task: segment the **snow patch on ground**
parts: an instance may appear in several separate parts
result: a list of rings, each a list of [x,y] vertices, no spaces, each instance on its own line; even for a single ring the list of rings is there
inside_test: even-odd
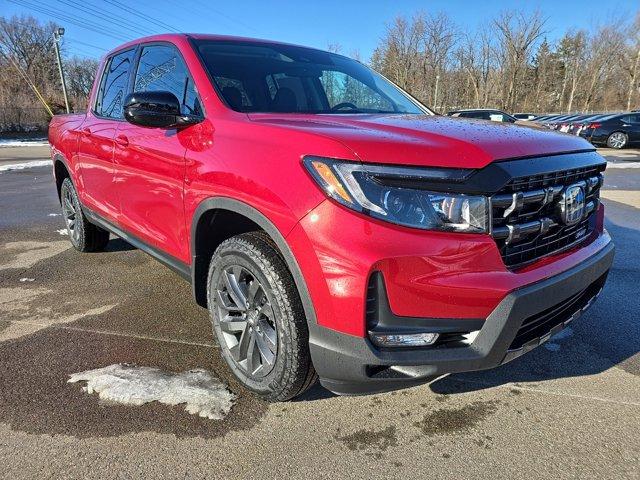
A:
[[[22,282],[31,282],[35,281],[35,278],[30,278],[24,277],[26,278],[20,278],[19,281]]]
[[[50,217],[54,217],[61,216],[61,214],[59,213],[49,213],[48,216]]]
[[[0,172],[19,170],[38,167],[49,166],[51,165],[51,160],[34,160],[36,161],[31,161],[15,164],[0,164]]]
[[[40,261],[54,256],[71,247],[67,240],[59,240],[61,241],[45,242],[28,241],[16,242],[11,242],[0,246],[0,257],[9,259],[3,261],[6,263],[0,263],[0,271],[7,269],[21,269],[25,270],[31,267]]]
[[[640,168],[640,162],[607,162],[607,168],[610,169],[636,169]]]
[[[55,231],[57,232],[57,233],[63,236],[68,236],[68,230],[66,229],[60,229]]]
[[[199,369],[178,373],[165,372],[157,368],[120,364],[115,364],[106,367],[74,374],[70,376],[68,383],[87,382],[83,390],[89,394],[97,393],[100,399],[130,405],[141,405],[155,401],[172,406],[186,403],[185,409],[188,413],[215,420],[221,420],[229,413],[236,398],[218,379],[205,370]]]
[[[548,341],[543,345],[545,349],[554,352],[558,352],[561,348],[561,344],[557,342],[560,341],[565,340],[573,335],[573,330],[571,327],[567,327],[562,330],[555,335]]]
[[[0,148],[5,147],[10,147],[33,146],[45,146],[49,145],[48,140],[44,139],[32,139],[28,140],[14,139],[0,139]]]

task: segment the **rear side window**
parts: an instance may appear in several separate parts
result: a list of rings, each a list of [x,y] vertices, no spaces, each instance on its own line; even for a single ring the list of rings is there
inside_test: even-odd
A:
[[[123,106],[124,98],[127,92],[128,81],[135,50],[131,49],[124,52],[119,53],[108,59],[104,70],[100,88],[96,104],[95,111],[100,116],[117,119],[123,118]]]
[[[180,100],[182,114],[202,115],[202,109],[194,83],[182,58],[175,47],[167,45],[152,45],[143,47],[139,60],[135,77],[134,92],[151,91],[167,91],[172,93]]]

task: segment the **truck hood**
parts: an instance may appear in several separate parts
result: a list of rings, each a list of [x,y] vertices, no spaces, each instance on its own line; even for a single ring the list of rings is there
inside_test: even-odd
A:
[[[348,115],[268,114],[248,114],[251,121],[328,137],[350,148],[362,162],[427,166],[481,168],[494,161],[514,158],[540,156],[580,151],[594,150],[593,146],[579,137],[517,125],[440,116],[416,115]],[[324,152],[316,151],[310,145],[308,154],[321,156]]]

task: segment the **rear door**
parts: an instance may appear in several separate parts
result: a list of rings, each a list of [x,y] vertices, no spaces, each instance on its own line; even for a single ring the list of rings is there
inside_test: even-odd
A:
[[[124,121],[123,112],[123,101],[127,91],[129,78],[135,53],[135,47],[115,54],[106,59],[94,104],[89,107],[87,116],[81,128],[77,161],[80,168],[80,180],[83,186],[79,190],[83,205],[109,219],[114,220],[117,216],[119,209],[117,198],[113,189],[114,171],[113,157],[114,153],[114,139],[117,128]]]
[[[623,118],[624,124],[629,126],[625,126],[629,139],[629,143],[635,144],[640,142],[640,113],[635,113],[627,116]]]
[[[182,134],[175,129],[166,129],[143,127],[124,122],[119,125],[115,139],[115,190],[119,199],[120,219],[121,226],[144,242],[185,263],[189,263],[189,247],[184,215],[183,192],[186,146],[181,142]],[[163,42],[143,45],[138,50],[132,91],[170,91],[180,100],[183,114],[202,115],[202,108],[192,78],[180,53],[174,45]]]

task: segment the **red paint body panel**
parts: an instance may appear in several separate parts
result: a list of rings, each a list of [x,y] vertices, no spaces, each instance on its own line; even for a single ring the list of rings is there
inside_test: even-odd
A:
[[[352,149],[363,162],[440,167],[481,168],[496,160],[520,157],[535,156],[594,149],[592,145],[579,137],[511,124],[440,116],[396,115],[378,115],[368,114],[352,115],[264,114],[251,114],[250,118],[257,123],[267,123],[336,139]]]
[[[424,231],[384,223],[356,213],[328,200],[301,165],[302,156],[313,155],[366,162],[428,166],[481,168],[496,160],[590,150],[594,147],[578,137],[517,126],[431,116],[267,114],[248,115],[230,110],[220,99],[185,35],[161,35],[138,40],[122,47],[160,41],[172,43],[180,50],[196,85],[205,113],[204,122],[178,131],[136,127],[126,122],[100,119],[92,114],[54,117],[49,130],[53,156],[65,160],[84,204],[117,226],[187,265],[191,263],[192,218],[199,205],[210,197],[229,197],[253,207],[275,226],[287,242],[303,274],[320,325],[354,336],[365,336],[364,307],[366,284],[371,272],[378,269],[384,275],[391,307],[395,315],[406,316],[473,319],[485,318],[510,291],[567,270],[600,250],[610,239],[602,227],[602,208],[598,228],[588,243],[574,250],[539,261],[516,274],[505,267],[494,241],[487,235],[456,234]],[[88,104],[95,102],[97,80]]]
[[[392,311],[397,315],[413,317],[485,319],[509,292],[560,273],[592,256],[609,243],[610,239],[600,223],[591,239],[580,247],[537,263],[518,272],[512,272],[505,267],[494,241],[485,235],[426,232],[371,220],[367,217],[355,214],[327,199],[297,225],[287,239],[300,264],[312,297],[320,324],[353,335],[364,336],[364,299],[369,275],[375,270],[383,272]],[[598,215],[603,216],[602,206]]]
[[[185,156],[186,148],[181,142],[177,131],[144,128],[123,122],[117,128],[114,161],[113,191],[118,200],[119,213],[118,218],[119,225],[126,231],[132,232],[142,240],[162,250],[185,263],[189,263],[190,259],[189,245],[185,223],[183,189],[185,169]]]

